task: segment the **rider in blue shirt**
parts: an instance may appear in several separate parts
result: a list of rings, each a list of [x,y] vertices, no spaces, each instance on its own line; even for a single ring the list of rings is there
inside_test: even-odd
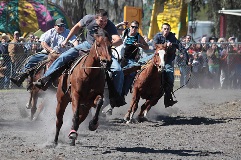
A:
[[[65,24],[63,19],[61,18],[60,18],[56,20],[55,25],[55,26],[47,31],[43,34],[41,36],[39,40],[41,42],[41,46],[45,49],[39,53],[32,55],[29,59],[27,63],[23,66],[22,70],[22,74],[18,75],[20,76],[10,78],[12,82],[18,86],[19,87],[21,86],[23,81],[27,78],[30,73],[31,72],[35,71],[30,69],[35,66],[40,62],[47,58],[55,53],[58,55],[67,50],[67,48],[62,47],[61,44],[65,39],[67,37],[70,30],[65,28]],[[73,40],[77,37],[73,36],[69,39],[73,41]],[[77,45],[79,41],[75,41],[73,45]],[[47,54],[50,53],[49,55]]]

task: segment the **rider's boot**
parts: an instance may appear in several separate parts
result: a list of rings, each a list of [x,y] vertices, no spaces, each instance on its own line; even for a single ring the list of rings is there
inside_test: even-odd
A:
[[[58,78],[66,68],[67,68],[71,61],[69,63],[60,67],[54,71],[49,75],[41,78],[39,79],[35,82],[32,83],[38,88],[44,91],[47,90],[50,85],[50,83],[51,85],[53,81],[54,83],[54,80]]]
[[[165,89],[164,102],[165,108],[172,106],[178,102],[179,101],[173,100],[172,94],[172,90],[168,88],[167,90],[167,88]]]
[[[122,105],[128,104],[125,101],[125,97],[120,95],[119,94],[116,89],[113,82],[110,77],[107,71],[106,73],[106,79],[108,87],[109,92],[109,96],[110,104],[112,108],[117,107],[124,106]]]
[[[27,78],[29,74],[25,72],[26,73],[23,73],[19,75],[16,77],[11,77],[10,79],[13,83],[19,87],[22,85],[23,81]]]
[[[127,104],[125,101],[125,97],[117,95],[115,96],[110,98],[110,104],[112,108],[117,107],[123,106],[123,105]]]
[[[39,79],[35,82],[32,83],[38,88],[43,90],[43,91],[47,90],[47,89],[52,82],[52,78],[49,76],[47,76]]]

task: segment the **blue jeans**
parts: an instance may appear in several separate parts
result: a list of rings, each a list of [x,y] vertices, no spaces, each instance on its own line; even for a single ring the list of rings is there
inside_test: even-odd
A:
[[[130,75],[126,75],[124,78],[123,90],[123,94],[126,95],[128,94],[129,90],[130,90],[136,74],[136,72],[131,73]],[[130,68],[135,66],[139,66],[141,65],[134,61],[136,60],[133,59],[126,59],[126,66],[123,67],[123,69]]]
[[[39,63],[40,62],[49,57],[48,56],[48,55],[41,53],[37,53],[39,54],[35,54],[30,57],[28,61],[25,65],[23,69],[22,68],[22,72],[26,72],[28,68],[29,69],[33,67]]]
[[[58,69],[63,66],[70,61],[73,60],[79,56],[79,50],[86,50],[90,49],[92,45],[86,41],[84,41],[84,42],[68,50],[60,55],[52,64],[49,68],[44,75],[44,77],[50,76]],[[115,87],[118,93],[121,94],[123,85],[124,78],[124,74],[123,73],[120,65],[114,57],[112,59],[112,63],[110,69],[113,73],[112,74],[114,82]]]

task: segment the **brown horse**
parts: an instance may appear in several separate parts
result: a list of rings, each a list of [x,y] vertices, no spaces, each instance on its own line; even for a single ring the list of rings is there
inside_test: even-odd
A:
[[[88,55],[83,57],[73,70],[71,74],[67,75],[61,75],[57,91],[57,105],[56,114],[57,118],[56,123],[56,132],[54,141],[54,145],[57,145],[59,133],[63,123],[63,116],[66,108],[69,102],[72,102],[72,110],[74,114],[73,119],[72,118],[73,124],[71,130],[69,134],[69,139],[71,139],[70,145],[75,145],[75,141],[77,138],[77,131],[80,125],[86,118],[90,111],[91,107],[96,107],[96,112],[93,118],[89,124],[89,129],[92,131],[96,130],[98,126],[98,117],[101,107],[103,104],[103,97],[105,82],[105,71],[110,65],[112,61],[111,58],[111,38],[109,37],[107,32],[100,28],[95,35],[95,41],[90,50]]]
[[[30,94],[29,100],[26,106],[27,109],[31,109],[31,114],[30,118],[31,120],[35,120],[42,109],[43,104],[43,100],[40,104],[38,108],[39,108],[39,110],[37,114],[35,114],[37,110],[37,102],[39,97],[41,97],[41,92],[38,88],[33,85],[33,82],[40,78],[44,73],[46,70],[46,65],[49,63],[51,63],[49,59],[43,60],[45,61],[40,62],[35,66],[28,71],[27,72],[31,73],[29,74],[27,90],[29,90]],[[25,64],[27,62],[30,57],[26,60]]]
[[[145,99],[146,99],[146,102],[141,106],[141,110],[138,116],[138,121],[142,121],[147,120],[146,117],[147,112],[151,109],[151,107],[157,104],[158,100],[162,97],[164,93],[163,86],[163,72],[165,62],[164,57],[166,54],[166,43],[164,44],[157,44],[156,47],[156,51],[154,55],[150,61],[138,72],[134,81],[132,97],[132,101],[129,109],[127,114],[125,115],[124,119],[125,119],[127,123],[131,123],[134,121],[133,118],[135,112],[136,112],[140,98]]]

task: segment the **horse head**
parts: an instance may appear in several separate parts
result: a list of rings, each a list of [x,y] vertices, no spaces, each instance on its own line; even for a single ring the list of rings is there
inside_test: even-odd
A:
[[[95,39],[95,43],[94,43],[97,56],[99,59],[102,66],[102,67],[107,68],[109,68],[112,62],[111,55],[111,40],[112,40],[108,33],[103,29],[101,28],[100,27],[94,35]]]
[[[155,45],[156,49],[156,50],[153,61],[154,65],[157,67],[158,71],[159,72],[163,71],[165,64],[165,56],[167,52],[166,53],[167,44],[165,43],[163,44],[157,44]]]

